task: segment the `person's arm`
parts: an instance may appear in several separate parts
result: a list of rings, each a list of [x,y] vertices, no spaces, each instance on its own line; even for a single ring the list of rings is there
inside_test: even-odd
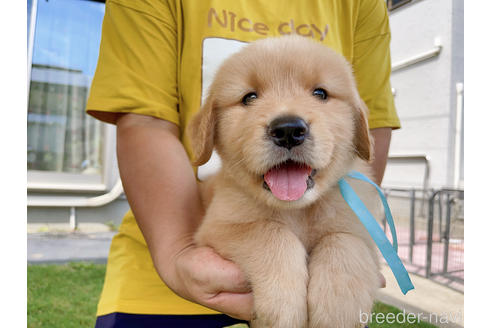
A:
[[[392,128],[378,128],[370,130],[372,136],[374,140],[374,158],[371,164],[374,176],[374,182],[380,185],[383,179],[387,161],[392,132]]]
[[[383,179],[387,161],[392,132],[392,128],[377,128],[375,129],[371,129],[370,132],[373,138],[374,142],[374,157],[370,165],[371,165],[374,177],[374,182],[380,186]],[[384,276],[379,272],[380,282],[380,287],[385,289],[386,285],[386,280]]]
[[[251,319],[253,300],[247,281],[238,267],[233,263],[222,258],[210,248],[194,246],[192,241],[193,235],[200,223],[204,211],[201,204],[198,188],[193,171],[186,153],[179,139],[179,129],[175,124],[152,117],[133,114],[126,114],[117,119],[117,151],[120,173],[127,198],[149,248],[156,270],[165,283],[181,297],[227,314],[240,319]]]
[[[374,159],[371,165],[376,183],[381,184],[385,169],[392,130],[400,128],[400,122],[397,115],[390,82],[391,70],[391,62],[390,47],[391,35],[388,12],[384,1],[376,0],[359,1],[358,13],[354,28],[352,64],[360,96],[369,109],[368,121],[374,141]]]

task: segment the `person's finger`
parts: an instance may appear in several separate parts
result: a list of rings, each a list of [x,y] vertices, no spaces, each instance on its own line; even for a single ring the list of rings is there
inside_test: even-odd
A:
[[[219,266],[214,269],[216,269],[214,273],[215,278],[211,283],[210,287],[216,290],[224,292],[237,293],[247,293],[251,291],[250,285],[245,276],[238,266],[232,262],[223,259],[223,263]]]
[[[384,276],[381,272],[379,272],[380,288],[385,288],[386,286],[386,280]]]
[[[251,291],[249,284],[244,274],[236,264],[223,258],[209,247],[206,253],[208,253],[203,264],[205,272],[202,272],[207,275],[207,282],[206,291],[211,294],[215,295],[219,292],[240,293],[247,293]]]
[[[231,293],[223,292],[218,294],[207,300],[207,304],[205,305],[213,308],[234,318],[244,320],[250,321],[252,318],[254,306],[253,295],[252,293]]]

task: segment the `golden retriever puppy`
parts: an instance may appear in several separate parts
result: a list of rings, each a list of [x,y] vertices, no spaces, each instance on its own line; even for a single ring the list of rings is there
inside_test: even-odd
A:
[[[225,61],[216,74],[205,103],[190,125],[189,132],[196,157],[195,165],[206,163],[215,147],[222,161],[221,170],[203,184],[208,210],[195,238],[197,244],[211,246],[224,257],[237,263],[246,274],[251,284],[254,297],[254,311],[251,327],[275,327],[290,328],[313,327],[360,327],[360,312],[370,313],[374,294],[379,286],[379,261],[371,237],[343,199],[336,182],[352,169],[369,174],[368,162],[371,157],[371,146],[364,104],[358,94],[350,65],[343,57],[327,47],[305,38],[288,36],[261,40],[251,43]],[[351,184],[374,215],[379,211],[377,193],[367,184],[351,180]]]

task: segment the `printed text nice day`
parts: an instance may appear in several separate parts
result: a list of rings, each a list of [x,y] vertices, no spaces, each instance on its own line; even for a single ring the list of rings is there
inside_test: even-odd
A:
[[[234,12],[223,10],[219,12],[212,8],[209,9],[208,16],[208,26],[211,27],[215,24],[225,29],[229,29],[233,32],[237,29],[246,32],[250,32],[265,36],[269,34],[273,34],[275,29],[280,35],[297,34],[302,36],[314,38],[323,41],[328,33],[329,27],[327,23],[323,28],[319,27],[315,24],[296,24],[293,19],[279,23],[277,27],[271,28],[263,22],[255,22],[245,17],[239,17]]]

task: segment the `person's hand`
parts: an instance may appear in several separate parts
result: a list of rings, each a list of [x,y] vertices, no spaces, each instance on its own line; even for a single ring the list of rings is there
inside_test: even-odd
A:
[[[386,286],[386,280],[384,276],[381,272],[379,272],[380,288],[385,288]]]
[[[176,293],[180,296],[186,299],[226,314],[232,317],[244,320],[251,320],[253,312],[253,297],[250,286],[244,275],[236,264],[223,258],[215,252],[212,248],[206,247],[198,247],[191,245],[182,250],[174,256],[172,260],[166,264],[164,270],[157,270],[162,272],[161,276],[168,286]]]

